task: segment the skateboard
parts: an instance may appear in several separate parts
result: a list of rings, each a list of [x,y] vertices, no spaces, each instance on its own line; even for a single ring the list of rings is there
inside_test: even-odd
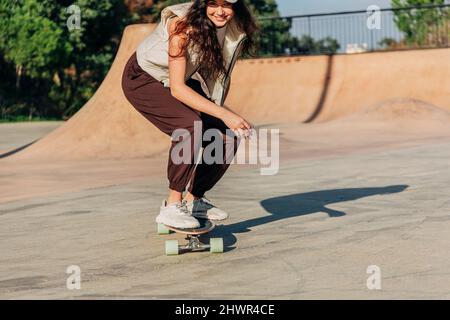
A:
[[[178,240],[166,240],[165,245],[165,251],[166,255],[177,255],[183,252],[202,251],[209,249],[211,253],[223,253],[223,238],[211,238],[209,244],[205,244],[201,242],[199,238],[200,236],[209,232],[215,228],[215,224],[209,220],[205,219],[198,219],[200,223],[200,227],[196,228],[187,228],[189,229],[177,228],[162,224],[158,224],[158,234],[170,234],[171,231],[182,234],[186,235],[186,239],[188,243],[180,246]]]

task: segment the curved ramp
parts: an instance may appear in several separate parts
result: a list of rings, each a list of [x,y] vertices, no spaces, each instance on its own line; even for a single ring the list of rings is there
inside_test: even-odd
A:
[[[77,113],[61,126],[23,151],[2,160],[28,160],[36,161],[41,160],[50,161],[55,160],[110,159],[132,158],[150,156],[166,149],[171,139],[162,133],[151,124],[129,104],[124,95],[121,86],[121,79],[124,66],[140,42],[154,29],[155,25],[146,24],[130,25],[125,29],[121,43],[115,59],[110,70],[96,93]]]
[[[450,49],[440,49],[369,53],[350,55],[295,57],[245,60],[239,61],[233,73],[231,88],[226,104],[257,126],[272,123],[297,123],[314,122],[326,126],[330,121],[356,113],[374,105],[399,99],[417,100],[440,109],[450,110]],[[130,105],[122,93],[121,78],[124,65],[142,39],[152,32],[155,25],[142,24],[129,26],[125,30],[121,44],[111,69],[96,93],[82,109],[63,125],[26,149],[1,161],[27,160],[34,161],[112,159],[126,159],[152,156],[168,149],[171,140],[151,124]],[[364,125],[365,117],[354,117],[355,125]]]
[[[450,110],[450,48],[423,50],[367,53],[351,55],[321,56],[246,60],[239,61],[233,74],[231,90],[227,102],[251,121],[258,123],[291,122],[325,122],[353,113],[380,102],[401,98],[416,99],[438,107]]]

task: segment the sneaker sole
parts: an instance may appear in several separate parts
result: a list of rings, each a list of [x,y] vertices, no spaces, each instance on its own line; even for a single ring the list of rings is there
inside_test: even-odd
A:
[[[157,217],[156,219],[156,223],[158,223],[166,225],[174,228],[185,229],[191,229],[200,227],[200,223],[193,225],[195,224],[189,225],[178,225],[174,223],[167,221],[162,220]]]
[[[228,219],[228,217],[222,218],[216,218],[205,216],[198,215],[194,215],[192,216],[198,219],[205,219],[213,221],[222,221]]]

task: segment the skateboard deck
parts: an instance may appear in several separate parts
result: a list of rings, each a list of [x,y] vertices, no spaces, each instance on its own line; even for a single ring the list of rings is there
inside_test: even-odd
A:
[[[194,228],[176,228],[171,226],[165,225],[164,226],[168,229],[174,232],[189,235],[199,235],[204,234],[209,232],[215,228],[215,224],[213,224],[210,220],[204,219],[197,219],[200,223],[200,227]]]
[[[211,238],[209,244],[206,244],[200,241],[199,236],[207,233],[215,228],[215,224],[209,220],[205,219],[198,219],[200,223],[200,226],[196,228],[177,228],[163,224],[158,224],[158,234],[170,234],[171,231],[177,233],[186,235],[186,239],[188,243],[184,245],[179,245],[178,240],[166,240],[165,245],[165,251],[166,255],[177,255],[181,253],[193,251],[203,251],[209,249],[213,253],[219,253],[223,252],[223,238]]]

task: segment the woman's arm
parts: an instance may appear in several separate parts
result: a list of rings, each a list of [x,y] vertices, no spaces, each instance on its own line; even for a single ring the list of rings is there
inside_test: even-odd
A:
[[[246,130],[251,129],[251,125],[244,119],[230,110],[224,108],[205,98],[185,84],[184,80],[186,69],[186,51],[181,54],[181,49],[185,43],[187,35],[175,35],[169,42],[169,74],[171,95],[178,100],[190,107],[201,112],[205,113],[220,119],[232,130],[237,130],[239,135],[247,136],[248,134]],[[169,33],[173,34],[177,23],[180,18],[176,17],[169,22]],[[170,57],[170,55],[180,57],[174,58]],[[245,133],[241,133],[244,129]]]
[[[186,51],[178,58],[173,58],[169,56],[169,74],[171,95],[180,101],[196,110],[209,114],[218,118],[222,118],[226,110],[205,98],[186,85],[184,80],[186,68]],[[173,56],[180,54],[180,49],[186,40],[186,35],[175,35],[169,43],[169,54]],[[170,20],[169,29],[170,35],[174,32],[176,25],[180,18],[178,17]]]

